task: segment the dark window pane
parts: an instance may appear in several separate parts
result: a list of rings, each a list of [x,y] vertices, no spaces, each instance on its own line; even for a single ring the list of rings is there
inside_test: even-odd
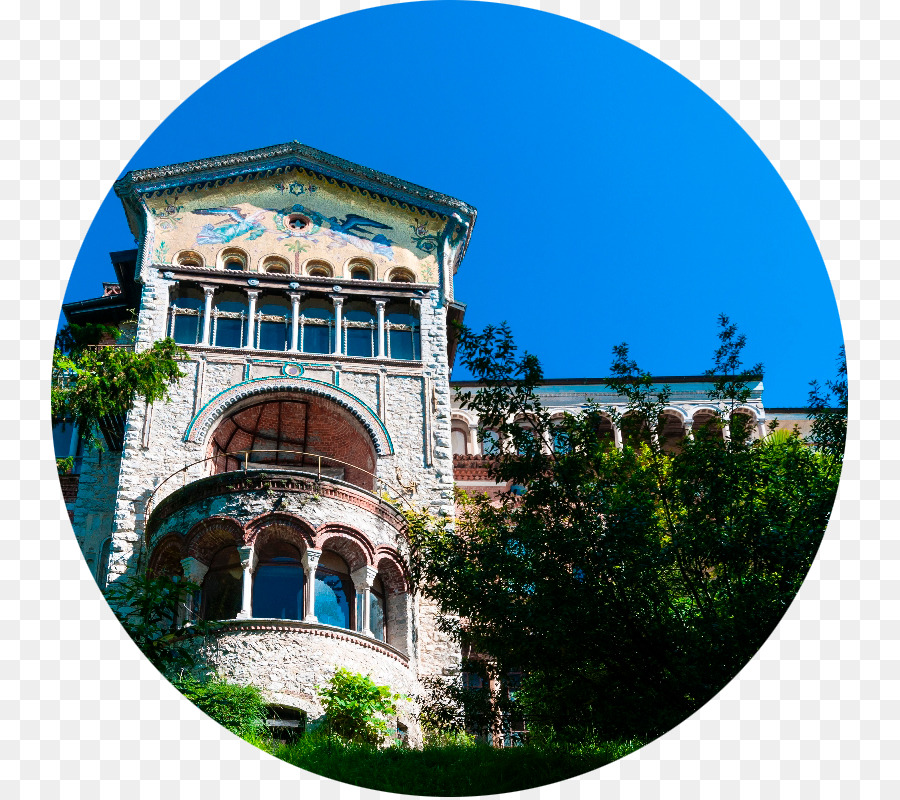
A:
[[[258,349],[283,351],[286,350],[287,342],[287,327],[286,323],[280,322],[261,322],[260,327]]]
[[[73,441],[73,423],[67,422],[61,422],[53,425],[53,437],[54,451],[57,458],[64,458],[72,454],[71,452]]]
[[[222,347],[229,347],[238,348],[242,346],[242,320],[238,319],[225,319],[223,318],[218,320],[216,332],[216,338],[215,345]]]
[[[303,577],[303,570],[299,563],[285,563],[283,564],[267,564],[259,566],[254,577],[252,607],[254,617],[298,620],[302,619]]]
[[[174,340],[180,344],[197,344],[199,340],[198,332],[200,316],[177,315],[174,322],[173,335]]]
[[[413,333],[410,331],[405,331],[389,330],[390,343],[390,354],[391,358],[398,359],[412,360],[415,358],[413,344]]]
[[[305,325],[303,339],[303,351],[309,353],[319,353],[323,354],[331,352],[330,339],[330,328],[326,326],[314,325]]]
[[[204,618],[208,620],[216,620],[235,619],[241,608],[241,578],[233,576],[229,570],[220,570],[207,574],[203,584],[204,604]]]
[[[348,328],[346,345],[347,347],[347,355],[365,357],[372,357],[372,332],[370,329]]]
[[[370,628],[375,638],[380,641],[385,641],[385,626],[384,599],[373,593],[370,593]]]
[[[315,582],[315,615],[320,623],[346,628],[350,626],[349,606],[341,577],[317,571]]]

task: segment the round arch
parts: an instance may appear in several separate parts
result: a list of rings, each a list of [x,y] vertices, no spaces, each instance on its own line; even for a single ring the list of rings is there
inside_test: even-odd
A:
[[[312,526],[300,517],[286,512],[273,512],[264,514],[251,520],[245,527],[245,538],[247,543],[255,546],[270,537],[278,537],[294,545],[302,551],[314,546],[315,532]]]
[[[193,557],[203,563],[208,565],[215,552],[224,546],[232,544],[238,547],[245,545],[244,529],[239,522],[229,517],[216,516],[202,520],[192,527],[185,537],[185,544],[184,551],[188,556]]]
[[[236,404],[275,392],[287,392],[306,393],[331,400],[349,411],[366,429],[379,456],[394,455],[392,442],[385,426],[373,410],[358,397],[338,387],[313,379],[274,376],[247,381],[236,385],[216,395],[196,414],[189,424],[183,441],[206,444],[215,422],[228,412],[233,410]]]

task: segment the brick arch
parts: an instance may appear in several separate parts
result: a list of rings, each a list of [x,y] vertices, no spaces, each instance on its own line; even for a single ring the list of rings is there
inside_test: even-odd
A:
[[[245,526],[245,541],[256,546],[261,542],[276,537],[294,545],[303,552],[309,547],[313,547],[316,535],[314,529],[303,519],[295,515],[285,512],[266,513],[252,520]]]
[[[375,550],[368,538],[361,532],[347,525],[326,524],[317,531],[316,538],[316,548],[322,550],[330,550],[338,554],[346,561],[351,572],[363,566],[373,566]]]
[[[410,591],[410,582],[408,569],[401,556],[392,548],[380,545],[376,550],[374,558],[374,564],[378,571],[387,592],[391,594],[402,594]]]
[[[233,544],[239,547],[245,543],[244,530],[240,523],[229,517],[218,516],[209,518],[198,523],[190,530],[185,538],[187,555],[196,558],[203,563],[208,565],[217,551],[228,544]]]
[[[246,381],[231,387],[216,395],[196,414],[187,427],[184,440],[197,443],[205,442],[217,421],[234,408],[237,403],[273,392],[288,392],[305,393],[331,400],[347,410],[362,424],[371,439],[378,456],[392,455],[394,451],[392,442],[385,426],[375,412],[358,397],[336,386],[315,379],[274,376]]]
[[[181,559],[185,556],[184,541],[183,537],[177,533],[172,533],[163,537],[154,547],[147,570],[153,575],[160,577],[169,577],[183,574]]]

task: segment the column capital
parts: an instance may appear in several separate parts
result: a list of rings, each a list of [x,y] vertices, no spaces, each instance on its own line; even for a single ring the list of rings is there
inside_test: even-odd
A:
[[[196,584],[200,584],[208,570],[208,566],[194,557],[185,557],[181,562],[183,570],[186,580]]]
[[[253,545],[244,545],[237,548],[242,567],[246,570],[255,568],[257,559]]]
[[[361,592],[365,589],[371,589],[378,574],[377,568],[368,565],[364,565],[351,573],[351,579],[357,592]]]
[[[303,555],[303,565],[305,570],[314,572],[317,566],[323,551],[312,548],[307,548]]]
[[[373,298],[373,302],[375,303],[376,307],[379,307],[383,308],[387,303],[389,301],[385,298]]]
[[[299,303],[302,299],[304,292],[300,291],[301,292],[289,292],[287,296],[291,299],[292,303]]]
[[[244,289],[249,299],[255,300],[259,295],[261,290],[253,288],[248,289]]]
[[[338,306],[342,305],[345,299],[343,296],[335,295],[329,295],[330,299],[333,301],[334,305]]]
[[[693,418],[689,417],[687,417],[683,422],[684,427],[690,429],[688,428],[692,428],[693,424]]]
[[[205,296],[212,296],[215,292],[218,287],[212,284],[201,283],[200,285],[204,292]]]

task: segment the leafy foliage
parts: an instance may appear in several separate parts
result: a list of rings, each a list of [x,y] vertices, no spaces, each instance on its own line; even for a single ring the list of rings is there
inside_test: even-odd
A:
[[[124,346],[103,346],[98,343],[105,339],[117,339],[122,332],[112,325],[92,324],[70,325],[59,332],[52,365],[51,410],[54,418],[72,420],[82,431],[93,431],[103,418],[127,414],[136,398],[142,398],[147,404],[168,398],[168,386],[183,375],[178,362],[186,354],[170,337],[156,342],[147,350],[136,352]],[[92,436],[93,447],[103,449],[99,437]]]
[[[243,686],[228,683],[217,677],[201,680],[187,672],[172,681],[174,687],[202,711],[224,727],[240,736],[260,735],[264,730],[267,708],[259,689],[253,685]]]
[[[384,716],[395,716],[397,712],[396,701],[407,698],[400,694],[392,693],[389,687],[377,685],[368,677],[340,667],[326,685],[318,688],[317,693],[323,702],[329,731],[346,740],[358,743],[377,745],[382,743],[391,735]]]
[[[620,415],[596,405],[555,425],[535,392],[542,370],[533,355],[518,356],[506,325],[475,334],[463,329],[460,340],[461,359],[484,386],[478,392],[460,395],[464,404],[478,412],[483,427],[498,430],[504,445],[489,466],[493,478],[512,487],[498,498],[474,497],[460,500],[456,523],[419,513],[408,514],[415,577],[422,593],[438,601],[444,613],[442,626],[479,653],[491,654],[499,675],[516,668],[527,674],[516,700],[532,727],[558,737],[575,730],[612,738],[653,738],[678,723],[717,693],[755,653],[780,619],[808,571],[828,521],[840,472],[840,452],[808,446],[795,435],[755,443],[738,408],[750,397],[750,374],[759,374],[760,364],[745,370],[741,357],[746,340],[723,314],[715,357],[713,399],[721,413],[674,450],[665,442],[660,417],[670,398],[670,387],[656,385],[631,357],[626,344],[614,348],[610,386],[626,398],[626,411]],[[625,447],[617,450],[597,422],[603,413],[614,416],[624,432]]]
[[[193,635],[201,635],[215,629],[215,623],[203,622],[193,625],[189,636],[178,624],[179,610],[200,587],[193,583],[180,579],[143,574],[120,578],[107,588],[106,597],[124,629],[152,664],[169,678],[197,666],[198,661],[191,639]]]

